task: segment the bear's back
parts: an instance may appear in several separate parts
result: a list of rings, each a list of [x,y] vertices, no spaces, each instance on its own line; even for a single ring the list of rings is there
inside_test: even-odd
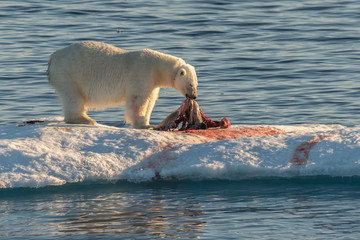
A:
[[[108,55],[112,55],[124,53],[129,52],[125,50],[114,46],[112,45],[101,42],[89,41],[82,41],[84,42],[75,43],[69,46],[69,48],[80,51],[92,53],[96,53],[96,52]]]

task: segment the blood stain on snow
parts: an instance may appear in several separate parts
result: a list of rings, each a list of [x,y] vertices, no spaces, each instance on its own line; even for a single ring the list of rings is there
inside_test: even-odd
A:
[[[318,143],[326,138],[332,136],[329,134],[325,134],[321,135],[317,135],[315,136],[311,139],[305,142],[304,142],[297,146],[293,154],[291,162],[298,166],[304,165],[308,163],[308,161],[311,149]]]
[[[202,136],[207,138],[211,141],[216,141],[228,139],[235,139],[249,137],[256,137],[276,135],[285,133],[285,131],[272,127],[264,127],[260,126],[262,127],[241,127],[237,128],[217,129],[194,130],[189,130],[181,131],[184,133],[197,135]]]
[[[145,168],[152,169],[155,171],[155,176],[153,180],[162,178],[159,172],[159,171],[163,165],[167,162],[175,159],[171,154],[175,146],[173,143],[159,143],[153,150],[150,160]]]

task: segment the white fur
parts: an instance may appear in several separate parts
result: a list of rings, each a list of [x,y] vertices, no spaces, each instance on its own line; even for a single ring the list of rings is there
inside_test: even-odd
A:
[[[197,77],[194,67],[179,58],[148,49],[136,51],[127,51],[108,44],[97,42],[83,42],[73,44],[52,54],[48,66],[48,79],[57,92],[63,107],[65,122],[79,124],[93,124],[97,123],[86,114],[88,108],[100,109],[125,104],[125,120],[135,128],[148,128],[151,113],[159,94],[159,89],[163,87],[167,88],[172,87],[176,89],[183,95],[193,98],[197,98]]]

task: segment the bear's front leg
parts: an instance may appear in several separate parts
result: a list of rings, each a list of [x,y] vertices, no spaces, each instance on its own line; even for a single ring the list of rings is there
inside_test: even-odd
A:
[[[127,124],[131,124],[132,128],[143,129],[147,129],[153,127],[149,125],[149,123],[146,117],[147,107],[148,101],[147,103],[148,98],[144,98],[140,96],[136,95],[135,95],[128,98],[125,105],[125,119]]]
[[[150,121],[151,114],[155,105],[156,101],[157,101],[160,89],[161,88],[155,88],[151,93],[149,97],[148,97],[145,106],[144,104],[145,110],[145,124],[150,126],[151,127],[156,127],[154,126],[149,125]]]

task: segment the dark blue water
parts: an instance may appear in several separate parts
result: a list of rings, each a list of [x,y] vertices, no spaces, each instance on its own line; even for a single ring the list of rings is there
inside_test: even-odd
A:
[[[150,48],[180,57],[196,67],[199,81],[199,103],[205,113],[216,120],[225,116],[234,124],[293,124],[338,123],[350,126],[359,125],[360,95],[360,2],[356,0],[342,1],[309,1],[152,1],[65,1],[0,1],[0,124],[18,123],[24,120],[61,115],[61,108],[46,78],[47,62],[51,53],[74,42],[85,40],[103,41],[128,50]],[[357,239],[360,232],[359,180],[354,179],[326,179],[262,180],[251,182],[160,182],[137,184],[122,182],[107,184],[90,183],[49,188],[0,190],[0,239],[30,238],[37,239],[73,239],[106,238],[153,239],[157,238],[248,239]],[[180,105],[183,98],[174,89],[163,89],[150,121],[155,125]],[[89,113],[98,122],[111,125],[121,125],[123,118],[123,107]]]
[[[215,118],[226,116],[234,123],[247,124],[340,123],[348,125],[358,124],[360,78],[360,32],[359,17],[360,2],[354,1],[185,1],[178,2],[158,1],[153,2],[135,1],[57,1],[4,1],[0,3],[1,56],[0,123],[17,122],[25,119],[61,115],[61,110],[55,95],[46,78],[47,61],[51,53],[76,41],[87,40],[103,41],[130,50],[150,48],[181,57],[196,67],[199,80],[199,103],[205,112]],[[182,97],[174,90],[163,90],[152,116],[152,122],[156,124],[181,103]],[[89,114],[99,122],[114,124],[123,120],[122,107]]]
[[[187,182],[155,182],[144,184],[134,184],[123,182],[111,184],[101,184],[81,185],[77,184],[39,189],[16,189],[3,191],[0,201],[1,219],[0,232],[2,238],[19,238],[26,235],[26,239],[158,239],[190,239],[194,238],[209,239],[357,239],[359,232],[360,214],[358,200],[360,198],[359,179],[334,179],[322,178],[311,181],[302,179],[282,180],[277,179],[257,180],[239,182],[217,181]]]

